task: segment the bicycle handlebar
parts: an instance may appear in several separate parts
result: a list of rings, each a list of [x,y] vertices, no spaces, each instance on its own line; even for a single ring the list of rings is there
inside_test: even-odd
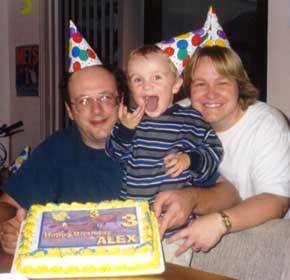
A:
[[[23,122],[21,121],[19,121],[15,123],[9,126],[8,126],[5,124],[0,127],[0,137],[7,137],[12,135],[18,132],[22,132],[23,130],[24,129],[18,130],[14,130],[23,126]]]

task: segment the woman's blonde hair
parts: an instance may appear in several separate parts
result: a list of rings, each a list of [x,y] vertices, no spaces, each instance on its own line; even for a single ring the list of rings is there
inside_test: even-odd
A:
[[[258,97],[258,92],[257,88],[253,85],[248,76],[240,58],[236,52],[232,49],[217,46],[208,47],[198,48],[195,52],[185,70],[184,77],[184,87],[189,94],[192,78],[192,76],[196,69],[199,62],[203,57],[207,57],[210,59],[218,73],[223,76],[237,81],[239,92],[239,97],[238,101],[242,109],[243,110],[247,110],[248,106],[254,104]]]

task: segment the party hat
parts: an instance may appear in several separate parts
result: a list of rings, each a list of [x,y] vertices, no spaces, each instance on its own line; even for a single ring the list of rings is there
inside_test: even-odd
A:
[[[21,152],[13,163],[8,168],[10,172],[14,174],[28,158],[30,153],[30,146],[27,145]]]
[[[168,56],[176,67],[180,75],[183,72],[184,68],[197,48],[207,45],[217,45],[227,47],[229,47],[229,43],[223,30],[218,21],[217,15],[214,12],[212,7],[210,7],[208,13],[207,18],[203,27],[199,29],[180,35],[174,38],[157,43],[156,45],[164,51]]]
[[[208,13],[206,21],[204,25],[205,34],[202,36],[201,45],[202,46],[213,46],[215,45],[223,47],[230,47],[230,45],[225,33],[220,25],[216,14],[213,8],[211,7],[210,6]]]
[[[69,66],[69,73],[74,72],[83,68],[86,67],[94,65],[101,65],[102,63],[99,58],[94,51],[87,42],[82,35],[78,30],[74,23],[70,19],[70,23],[69,46],[69,59],[70,57]]]

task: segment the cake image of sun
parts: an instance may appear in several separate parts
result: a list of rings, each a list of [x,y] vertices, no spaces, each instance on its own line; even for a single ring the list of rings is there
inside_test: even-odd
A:
[[[164,262],[157,223],[154,213],[150,211],[147,201],[119,201],[115,200],[98,203],[84,203],[32,205],[22,226],[14,259],[12,271],[21,273],[30,278],[63,278],[109,276],[116,276],[158,274],[164,272]]]

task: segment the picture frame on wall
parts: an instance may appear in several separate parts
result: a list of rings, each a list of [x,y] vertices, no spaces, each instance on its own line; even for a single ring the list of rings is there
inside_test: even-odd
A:
[[[39,96],[39,45],[24,45],[16,47],[16,86],[17,96]]]

